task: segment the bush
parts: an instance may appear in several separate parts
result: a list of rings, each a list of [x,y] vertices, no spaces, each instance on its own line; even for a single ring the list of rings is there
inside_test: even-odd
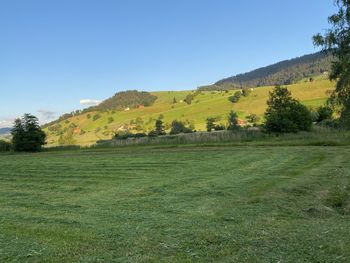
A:
[[[214,126],[214,130],[217,131],[225,130],[226,128],[224,125],[220,124]]]
[[[248,88],[245,88],[242,90],[242,94],[244,97],[248,97],[251,92],[252,91]]]
[[[247,116],[246,119],[247,119],[249,123],[253,124],[253,126],[256,126],[259,121],[260,121],[260,117],[258,115],[254,114],[251,114]]]
[[[112,123],[113,121],[114,123],[114,118],[113,117],[109,117],[108,120],[108,124]]]
[[[241,96],[241,91],[236,91],[234,95],[229,97],[228,100],[233,103],[236,103],[240,100]]]
[[[189,106],[192,102],[194,98],[195,97],[191,94],[188,94],[184,100]]]
[[[101,115],[99,114],[95,114],[92,118],[93,121],[95,121],[100,118],[101,118]]]
[[[328,119],[332,119],[333,112],[332,108],[331,108],[328,106],[322,106],[317,109],[318,116],[317,121],[317,122],[321,122]]]
[[[190,133],[194,132],[190,128],[186,127],[184,123],[180,121],[174,120],[171,125],[171,129],[170,133],[171,135],[183,133]]]
[[[3,140],[0,140],[0,152],[10,151],[11,149],[11,143]]]
[[[207,120],[206,127],[208,132],[211,132],[213,130],[217,131],[221,130],[225,130],[225,126],[221,124],[215,124],[215,122],[220,120],[220,118],[218,117],[208,117]]]
[[[137,133],[135,134],[127,132],[119,132],[114,135],[114,139],[121,140],[125,140],[129,138],[138,138],[147,137],[147,134],[143,133]]]
[[[317,124],[318,125],[324,127],[333,128],[337,129],[341,128],[341,125],[339,120],[326,119],[322,121]]]
[[[286,87],[276,86],[272,92],[270,92],[270,97],[267,103],[268,104],[268,108],[265,114],[265,127],[268,132],[286,133],[302,131],[310,131],[312,126],[312,118],[310,112],[307,107],[291,97],[291,94]]]
[[[317,124],[319,117],[318,111],[311,108],[309,109],[310,111],[312,122],[316,122]]]
[[[151,137],[157,137],[158,135],[158,133],[154,130],[153,130],[149,132],[148,136]]]

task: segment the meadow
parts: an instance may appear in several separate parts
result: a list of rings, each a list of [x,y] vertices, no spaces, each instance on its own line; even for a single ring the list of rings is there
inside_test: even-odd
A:
[[[349,197],[350,177],[350,146],[288,146],[268,144],[263,146],[240,145],[212,146],[172,145],[42,152],[34,154],[0,154],[0,262],[320,262],[350,262],[350,201]]]

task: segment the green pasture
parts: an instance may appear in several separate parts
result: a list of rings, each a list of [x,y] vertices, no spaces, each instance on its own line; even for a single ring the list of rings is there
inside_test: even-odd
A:
[[[0,262],[250,262],[350,262],[350,201],[349,197],[350,177],[350,148],[346,146],[325,147],[321,146],[212,146],[208,147],[182,146],[158,146],[45,152],[34,154],[0,154]]]

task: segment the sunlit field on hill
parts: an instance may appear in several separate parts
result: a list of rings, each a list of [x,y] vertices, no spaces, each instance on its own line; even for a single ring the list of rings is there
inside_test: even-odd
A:
[[[161,115],[163,115],[163,122],[168,125],[174,120],[187,121],[193,123],[197,131],[204,131],[207,117],[218,117],[220,123],[226,124],[227,115],[230,110],[235,110],[241,119],[245,120],[246,116],[250,114],[256,114],[263,117],[269,92],[274,87],[262,87],[258,88],[254,88],[251,94],[247,97],[241,97],[240,102],[233,104],[227,99],[237,91],[233,90],[228,92],[202,92],[195,96],[190,106],[183,101],[187,94],[194,91],[173,91],[153,92],[158,98],[154,105],[138,109],[133,109],[118,111],[98,112],[102,117],[94,121],[86,116],[89,114],[92,116],[97,112],[92,112],[70,118],[66,121],[60,123],[63,129],[72,124],[76,125],[80,129],[84,130],[84,134],[74,133],[75,143],[81,145],[90,145],[101,139],[110,139],[115,131],[123,125],[128,125],[137,118],[141,118],[143,122],[144,132],[148,132],[154,128],[155,120]],[[292,95],[308,106],[313,107],[317,107],[324,104],[328,96],[327,92],[334,89],[334,83],[323,79],[310,82],[302,82],[297,84],[289,85],[288,87]],[[59,137],[48,131],[48,144],[52,146],[57,145]],[[112,124],[107,120],[111,117],[113,118]],[[173,103],[174,97],[178,103]]]

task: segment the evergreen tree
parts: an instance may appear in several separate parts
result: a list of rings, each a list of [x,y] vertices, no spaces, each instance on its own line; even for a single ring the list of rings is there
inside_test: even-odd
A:
[[[232,131],[237,130],[239,129],[238,120],[238,116],[236,112],[232,111],[229,113],[228,120],[228,124],[227,129]]]
[[[34,116],[30,114],[26,114],[21,118],[15,120],[14,126],[11,132],[12,136],[12,144],[15,151],[22,151],[33,152],[40,151],[42,146],[45,144],[46,135],[41,129],[38,122],[38,119]]]
[[[163,121],[161,119],[157,119],[159,120],[156,120],[155,127],[155,131],[157,135],[165,135],[166,133],[164,129]]]
[[[14,125],[11,132],[12,136],[12,141],[13,149],[16,151],[23,151],[24,147],[24,140],[25,132],[23,124],[21,119],[19,118],[18,118],[14,121]]]
[[[215,123],[216,119],[213,117],[208,117],[206,121],[206,127],[208,132],[213,131],[211,130],[215,129]]]

